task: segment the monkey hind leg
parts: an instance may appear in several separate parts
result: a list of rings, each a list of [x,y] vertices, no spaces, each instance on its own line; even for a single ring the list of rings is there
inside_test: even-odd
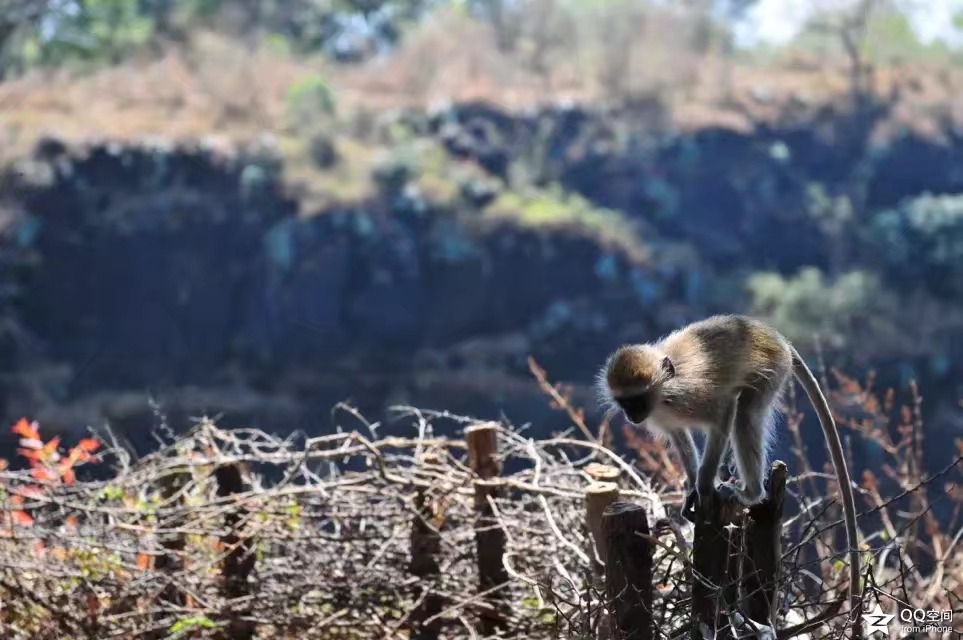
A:
[[[736,472],[736,465],[731,445],[727,440],[727,446],[720,465],[718,475],[718,479],[722,482],[728,480],[730,476],[734,476]]]
[[[760,503],[765,497],[764,472],[769,452],[771,429],[775,417],[773,394],[747,388],[741,395],[732,434],[732,451],[744,489],[737,492],[737,497],[745,504],[750,505]]]

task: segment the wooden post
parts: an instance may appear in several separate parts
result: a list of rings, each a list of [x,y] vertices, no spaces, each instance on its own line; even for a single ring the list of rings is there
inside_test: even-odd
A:
[[[619,501],[619,490],[616,484],[609,482],[596,482],[588,487],[585,494],[586,510],[586,521],[589,532],[589,545],[588,553],[594,570],[591,577],[593,581],[593,588],[601,591],[605,591],[605,577],[604,572],[607,556],[607,543],[602,530],[602,522],[604,510],[610,505]],[[598,640],[611,640],[613,632],[613,625],[610,613],[603,608],[598,618]],[[601,474],[606,478],[611,475]]]
[[[481,479],[486,480],[496,477],[500,474],[501,468],[496,458],[497,448],[498,425],[494,423],[484,423],[470,426],[464,430],[464,434],[468,448],[470,468]]]
[[[591,463],[584,468],[584,472],[595,482],[608,482],[613,483],[617,481],[621,474],[621,470],[613,466],[596,463]]]
[[[746,553],[742,563],[743,613],[756,623],[771,624],[775,617],[777,601],[776,596],[781,555],[781,534],[787,472],[786,463],[777,460],[771,467],[768,480],[767,500],[749,509],[749,519],[745,532]]]
[[[508,575],[504,565],[506,537],[495,516],[489,500],[499,496],[499,483],[491,481],[502,471],[496,458],[498,426],[492,422],[467,427],[464,431],[469,453],[470,468],[479,478],[475,483],[475,508],[478,515],[475,528],[476,548],[480,590],[484,592],[493,591],[484,599],[491,607],[480,615],[482,634],[489,636],[505,628],[504,595],[498,588],[508,583]]]
[[[588,487],[585,494],[586,520],[595,552],[588,554],[593,558],[596,552],[601,564],[599,568],[604,567],[607,556],[607,545],[602,530],[603,511],[610,505],[619,501],[619,489],[616,484],[607,482],[597,482]]]
[[[730,631],[727,611],[738,604],[738,578],[739,564],[733,561],[733,554],[737,558],[742,549],[740,532],[738,525],[743,507],[736,499],[725,500],[714,491],[709,500],[703,500],[696,508],[691,581],[692,589],[692,626],[691,637],[695,640],[703,637],[701,626],[705,625],[711,630],[715,630],[715,640],[731,640],[733,636]]]
[[[408,569],[409,573],[419,578],[422,585],[429,591],[408,618],[412,640],[438,640],[441,627],[441,619],[436,619],[427,625],[423,622],[442,612],[442,597],[433,591],[434,583],[440,573],[440,568],[436,558],[440,544],[441,538],[437,530],[433,527],[434,513],[426,504],[424,489],[416,493],[415,502],[416,513],[414,517],[410,542],[411,558]]]
[[[182,554],[186,546],[186,536],[181,533],[165,533],[158,536],[158,541],[164,552],[156,557],[154,565],[155,570],[164,574],[168,582],[158,595],[158,600],[170,607],[177,608],[184,607],[186,603],[185,594],[178,588],[176,574],[183,571],[184,565]],[[183,494],[175,498],[187,485],[191,477],[190,472],[185,468],[172,469],[160,479],[161,497],[165,504],[158,515],[158,528],[173,530],[181,528],[184,523],[183,513],[185,508]],[[167,630],[161,627],[143,635],[148,640],[166,637]],[[154,620],[159,622],[165,614],[159,612],[153,615]],[[179,514],[174,517],[169,516],[170,510]]]
[[[604,509],[602,517],[602,529],[606,542],[606,590],[610,605],[610,613],[615,623],[612,630],[618,640],[649,640],[653,639],[652,590],[652,544],[645,536],[650,535],[646,512],[642,506],[626,502],[615,502]]]
[[[237,608],[232,602],[250,594],[248,578],[255,566],[256,559],[251,538],[243,539],[238,535],[237,529],[242,520],[247,514],[247,509],[235,508],[228,511],[225,517],[226,532],[221,539],[221,543],[228,551],[222,563],[223,593],[228,602],[226,614],[228,624],[223,633],[224,638],[243,640],[254,638],[255,626],[253,622],[243,620],[243,616],[251,614],[251,602]],[[240,469],[237,464],[229,464],[217,468],[214,473],[217,489],[216,495],[220,498],[242,493],[245,489]]]
[[[774,618],[778,572],[780,557],[781,528],[787,469],[784,463],[777,461],[772,465],[767,482],[767,500],[747,510],[734,499],[722,500],[718,494],[699,506],[696,512],[693,552],[692,601],[692,638],[703,638],[700,627],[704,624],[714,631],[716,640],[730,640],[734,635],[726,615],[729,610],[736,610],[754,622],[763,625],[771,625]]]

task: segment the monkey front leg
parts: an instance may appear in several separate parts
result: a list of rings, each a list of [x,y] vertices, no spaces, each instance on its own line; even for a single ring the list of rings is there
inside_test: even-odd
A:
[[[682,516],[692,522],[697,495],[698,474],[700,466],[697,448],[691,430],[687,429],[675,429],[669,432],[673,446],[681,460],[686,474],[688,491],[686,499],[682,509]]]
[[[680,458],[687,478],[687,483],[690,489],[696,487],[697,476],[699,465],[699,458],[694,438],[690,430],[682,429],[674,429],[670,432],[670,438],[676,451]]]
[[[691,521],[697,504],[704,498],[712,493],[719,478],[723,459],[729,451],[729,440],[736,417],[739,396],[737,395],[728,405],[724,414],[715,427],[707,430],[707,439],[701,462],[697,472],[694,487],[690,492],[683,507],[683,516]]]
[[[731,437],[727,444],[718,472],[718,480],[723,483],[733,474],[734,456],[732,447]]]
[[[722,459],[728,447],[730,428],[713,430],[708,432],[706,445],[698,475],[696,487],[700,499],[709,494],[714,488],[719,475]],[[731,421],[727,421],[723,423],[731,426]]]

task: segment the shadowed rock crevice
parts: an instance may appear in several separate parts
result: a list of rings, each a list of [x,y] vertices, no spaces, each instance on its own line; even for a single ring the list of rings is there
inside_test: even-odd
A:
[[[284,180],[284,158],[262,142],[226,155],[197,144],[180,146],[96,144],[81,151],[50,139],[8,170],[1,188],[3,246],[0,408],[8,420],[24,414],[59,416],[54,428],[77,429],[105,418],[143,426],[155,420],[149,406],[102,399],[149,393],[181,399],[173,411],[218,413],[270,429],[328,429],[330,407],[349,398],[375,416],[390,402],[404,402],[495,418],[504,410],[516,421],[537,418],[543,430],[566,425],[545,405],[527,371],[526,356],[533,354],[554,378],[581,383],[580,400],[595,409],[588,386],[602,355],[622,342],[649,339],[697,317],[745,308],[744,270],[792,272],[801,265],[832,268],[831,244],[807,207],[814,183],[827,192],[859,194],[859,216],[925,191],[963,190],[963,147],[904,136],[874,151],[867,142],[878,114],[818,116],[819,122],[767,125],[754,134],[712,129],[666,134],[630,130],[625,121],[570,107],[514,115],[479,102],[429,114],[401,114],[392,125],[441,143],[454,158],[477,160],[492,182],[456,185],[457,198],[444,202],[424,195],[403,171],[390,180],[384,166],[369,197],[302,216],[294,192]],[[530,189],[516,184],[518,167],[526,167],[532,190],[557,185],[619,215],[640,232],[634,250],[601,240],[611,229],[590,232],[545,218],[555,210],[541,200],[502,196]],[[491,207],[527,206],[533,210],[516,219],[488,215]],[[852,172],[866,164],[868,176],[854,192]],[[850,133],[833,139],[826,128]]]

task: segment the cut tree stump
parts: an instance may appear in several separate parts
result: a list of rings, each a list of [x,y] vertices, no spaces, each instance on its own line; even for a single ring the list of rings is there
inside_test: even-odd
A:
[[[692,587],[692,639],[703,638],[702,627],[715,631],[715,640],[731,640],[735,637],[747,637],[744,630],[734,632],[730,625],[729,611],[737,611],[757,624],[769,625],[774,616],[780,554],[780,541],[787,465],[777,460],[772,466],[766,482],[768,497],[763,503],[747,509],[734,498],[725,500],[717,493],[699,505],[696,511],[691,581]]]
[[[612,623],[611,630],[616,640],[651,640],[653,636],[653,625],[652,544],[648,538],[649,530],[646,510],[640,505],[627,502],[615,502],[604,509],[602,519],[602,531],[606,541],[606,590]]]
[[[489,499],[495,500],[500,495],[500,484],[495,480],[502,470],[496,458],[498,425],[491,423],[469,426],[464,432],[469,454],[470,469],[479,477],[474,483],[477,519],[475,527],[476,551],[480,592],[487,595],[481,600],[488,606],[480,613],[481,630],[483,635],[490,636],[505,628],[505,605],[502,587],[508,583],[509,579],[504,563],[506,536],[496,518]]]

